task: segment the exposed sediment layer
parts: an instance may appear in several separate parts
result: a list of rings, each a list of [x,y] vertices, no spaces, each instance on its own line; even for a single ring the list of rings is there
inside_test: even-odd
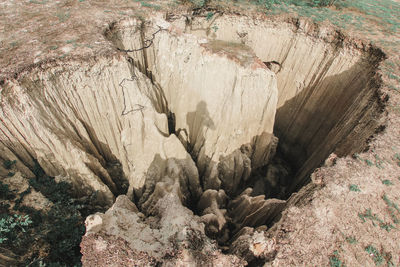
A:
[[[313,29],[308,23],[276,25],[267,21],[258,21],[232,16],[222,16],[210,21],[200,18],[178,19],[172,23],[156,19],[148,22],[132,19],[112,24],[105,34],[121,54],[86,62],[72,62],[38,69],[16,80],[9,80],[1,87],[0,158],[4,160],[17,160],[16,167],[25,177],[33,177],[37,163],[49,175],[72,183],[78,195],[96,194],[98,203],[110,207],[117,196],[122,195],[106,213],[93,215],[87,219],[88,230],[83,242],[84,263],[90,265],[97,259],[85,257],[85,247],[96,247],[96,253],[103,253],[108,243],[119,239],[132,254],[142,253],[148,261],[179,264],[179,260],[196,264],[227,260],[234,265],[259,260],[270,260],[276,252],[273,241],[266,238],[265,231],[278,217],[287,204],[284,198],[307,181],[310,173],[332,152],[344,155],[361,149],[378,124],[381,105],[376,95],[379,80],[374,73],[383,55],[379,50],[359,44],[351,44],[335,31]],[[228,251],[240,256],[224,257],[211,237]],[[102,234],[111,239],[100,245]],[[6,175],[7,170],[0,166],[0,174]],[[179,255],[173,262],[168,257]],[[274,158],[278,146],[279,156]]]
[[[366,145],[366,141],[380,124],[380,115],[382,111],[382,105],[377,93],[380,78],[376,74],[377,66],[385,57],[382,51],[358,40],[350,40],[332,28],[320,28],[311,22],[302,20],[294,20],[288,23],[278,23],[262,20],[253,20],[246,17],[234,16],[217,16],[211,21],[204,18],[192,19],[185,27],[186,32],[202,37],[244,44],[251,48],[258,58],[276,71],[278,90],[278,101],[274,129],[275,135],[279,138],[280,149],[298,172],[292,180],[292,190],[297,189],[307,181],[312,170],[320,165],[330,153],[334,152],[340,156],[357,152]]]
[[[140,21],[127,21],[110,30],[108,35],[121,51],[127,51],[137,66],[144,71],[163,92],[166,105],[161,109],[174,116],[174,131],[189,152],[195,160],[204,184],[204,189],[218,189],[223,184],[230,187],[232,180],[247,180],[252,168],[257,168],[268,162],[273,153],[273,129],[277,99],[276,79],[274,74],[258,59],[250,48],[244,45],[220,41],[210,41],[190,35],[182,34],[175,30],[167,31],[162,28],[170,25],[163,22],[156,22],[146,29]],[[232,166],[224,167],[234,158],[241,161],[242,170]],[[151,43],[149,49],[139,49]],[[235,185],[229,191],[236,191]]]

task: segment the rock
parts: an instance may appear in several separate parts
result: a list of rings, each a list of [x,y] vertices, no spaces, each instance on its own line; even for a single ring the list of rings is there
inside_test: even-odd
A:
[[[256,231],[252,228],[244,227],[236,236],[230,246],[229,252],[242,258],[248,262],[253,262],[257,260],[262,260],[262,262],[269,261],[273,259],[277,252],[277,247],[275,239],[266,237],[264,231]]]
[[[29,180],[23,176],[20,172],[16,172],[12,177],[7,177],[0,179],[2,183],[8,185],[10,191],[11,191],[17,196],[22,196],[22,192],[23,194],[22,202],[18,205],[30,207],[36,210],[44,211],[48,211],[52,208],[53,203],[46,198],[42,193],[37,191],[29,185]],[[12,209],[16,203],[14,201],[10,202]]]
[[[205,230],[208,236],[216,238],[221,244],[227,241],[229,237],[229,232],[226,227],[227,222],[226,217],[226,205],[228,200],[227,196],[223,190],[215,191],[217,190],[207,189],[202,195],[197,205],[197,208],[201,215],[201,219],[205,224]]]
[[[217,248],[216,244],[205,235],[203,225],[198,217],[182,205],[177,192],[178,188],[174,187],[174,191],[166,193],[153,207],[154,217],[157,223],[152,225],[138,217],[134,204],[124,195],[119,196],[113,206],[105,214],[97,214],[88,218],[86,222],[88,228],[81,245],[83,255],[82,260],[83,266],[93,266],[95,262],[112,262],[112,255],[106,251],[118,250],[130,256],[129,261],[134,262],[140,262],[146,266],[156,263],[161,263],[166,266],[184,266],[202,266],[206,264],[216,263],[225,261],[227,266],[237,266],[244,263],[235,256],[222,254]]]
[[[267,225],[273,221],[280,213],[284,208],[286,204],[286,201],[277,199],[265,199],[265,195],[261,195],[253,197],[251,195],[253,189],[249,188],[240,195],[229,203],[228,208],[228,215],[232,220],[236,227],[234,232],[236,232],[243,227],[248,226],[252,227],[256,227],[262,225]]]

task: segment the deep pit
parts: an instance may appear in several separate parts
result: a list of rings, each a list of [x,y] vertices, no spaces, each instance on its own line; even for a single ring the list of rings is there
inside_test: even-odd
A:
[[[276,24],[272,22],[233,16],[217,16],[210,21],[205,18],[182,18],[168,22],[160,19],[152,21],[126,20],[111,24],[105,32],[106,39],[121,52],[109,58],[97,58],[84,62],[73,61],[43,66],[20,78],[5,84],[1,94],[0,153],[1,160],[16,160],[16,168],[26,177],[34,177],[35,161],[49,176],[72,183],[77,198],[97,193],[96,204],[109,208],[117,196],[122,195],[108,212],[88,217],[86,244],[90,243],[90,233],[94,236],[101,231],[125,240],[133,250],[142,252],[157,261],[166,262],[170,244],[178,251],[183,248],[204,253],[216,249],[215,244],[205,242],[204,232],[213,239],[227,252],[249,262],[270,260],[273,255],[258,255],[252,250],[243,248],[260,239],[259,233],[265,231],[277,221],[290,196],[308,182],[311,173],[332,153],[342,156],[363,150],[379,125],[382,104],[378,94],[380,79],[375,72],[385,56],[380,50],[349,40],[334,30],[320,29],[303,21]],[[198,263],[211,260],[192,253],[189,258]],[[7,170],[1,167],[0,173],[6,175]]]

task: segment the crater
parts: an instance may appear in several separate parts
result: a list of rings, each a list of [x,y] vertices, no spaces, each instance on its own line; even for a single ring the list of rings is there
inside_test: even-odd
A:
[[[380,125],[383,104],[379,96],[380,78],[376,72],[385,55],[379,49],[359,41],[349,39],[333,29],[319,28],[305,21],[276,22],[224,15],[210,20],[202,17],[180,18],[169,22],[159,19],[144,21],[133,19],[113,23],[105,32],[106,37],[119,52],[109,57],[102,57],[83,62],[73,61],[48,64],[14,80],[7,80],[1,90],[0,137],[1,160],[17,161],[16,167],[25,177],[33,177],[35,162],[49,175],[71,183],[78,198],[97,192],[97,203],[109,208],[118,196],[123,195],[108,212],[90,218],[86,235],[103,231],[127,241],[132,249],[145,252],[157,261],[166,262],[168,242],[172,242],[177,250],[182,246],[192,251],[206,249],[202,231],[225,251],[249,263],[270,260],[274,253],[258,254],[254,246],[258,233],[267,231],[280,217],[282,211],[289,206],[288,199],[310,181],[310,174],[332,154],[345,156],[365,149],[368,139]],[[117,231],[110,226],[118,220],[126,226]],[[253,238],[253,247],[242,240],[245,236]],[[144,238],[146,230],[152,232],[154,240]],[[191,229],[191,234],[180,236],[182,229]],[[6,175],[7,170],[0,167],[0,173]],[[133,220],[125,223],[123,216]]]

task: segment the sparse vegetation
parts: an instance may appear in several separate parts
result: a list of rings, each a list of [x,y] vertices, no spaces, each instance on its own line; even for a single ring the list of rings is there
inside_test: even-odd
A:
[[[389,186],[393,185],[393,184],[390,180],[386,179],[382,181],[382,184]]]
[[[372,258],[376,266],[380,266],[386,263],[386,266],[395,266],[393,263],[392,259],[392,255],[389,253],[385,253],[382,248],[381,251],[380,251],[372,245],[370,245],[366,247],[365,250]]]
[[[362,30],[371,34],[377,34],[367,27],[367,19],[375,22],[382,27],[385,32],[397,32],[400,27],[400,20],[397,14],[400,10],[400,4],[391,0],[384,0],[380,1],[370,0],[338,0],[334,1],[328,0],[253,0],[252,3],[265,7],[268,13],[277,14],[290,12],[294,12],[303,17],[308,17],[317,22],[328,20],[333,24],[342,28],[347,28],[350,26],[358,30]],[[351,13],[345,13],[344,9],[356,10],[364,16],[358,16]],[[334,6],[336,8],[329,8]]]
[[[384,259],[377,249],[374,246],[370,245],[366,247],[365,250],[373,259],[373,262],[374,260],[376,266],[379,266],[383,264],[384,260]]]
[[[380,169],[383,169],[383,161],[376,153],[375,156],[375,163],[368,159],[364,159],[358,154],[356,153],[352,156],[355,158],[366,163],[367,165],[371,167],[371,166],[375,166]]]
[[[400,209],[397,204],[392,201],[388,198],[386,194],[382,197],[385,203],[388,207],[388,210],[390,215],[392,219],[395,224],[399,224],[400,222],[399,217],[398,219],[397,215],[400,215]]]
[[[329,259],[329,263],[330,267],[345,267],[346,265],[340,260],[339,255],[339,253],[336,249],[333,253],[333,254]]]
[[[400,166],[400,154],[398,153],[397,152],[394,156],[394,160],[395,160],[398,166]]]
[[[358,243],[358,242],[355,237],[351,236],[350,236],[346,238],[346,241],[351,244],[355,244]]]
[[[0,199],[6,200],[13,199],[15,197],[14,193],[11,192],[8,185],[3,183],[3,182],[0,181]]]
[[[357,192],[361,192],[361,191],[358,186],[359,185],[352,184],[349,186],[349,190],[352,191]]]
[[[27,228],[32,222],[27,214],[24,216],[15,214],[13,215],[2,215],[0,218],[0,244],[1,244],[7,241],[14,240],[16,239],[20,231],[21,232],[25,233]]]
[[[11,200],[15,203],[14,208],[10,210],[8,205],[2,204],[0,218],[0,246],[4,245],[18,254],[23,255],[29,250],[32,256],[24,263],[33,266],[81,266],[80,259],[81,257],[79,244],[85,231],[84,222],[84,217],[94,211],[89,206],[84,203],[76,201],[71,194],[71,187],[68,183],[64,182],[57,183],[52,177],[48,177],[36,161],[33,171],[36,177],[30,180],[28,189],[17,195],[10,191],[8,185],[0,182],[0,197],[4,200]],[[32,188],[42,193],[46,198],[52,202],[52,206],[48,211],[38,210],[22,205],[24,197],[32,191]],[[40,248],[44,244],[48,244],[49,248]],[[41,253],[36,250],[45,249]],[[38,239],[42,245],[39,246]],[[40,253],[41,257],[37,257]]]
[[[15,165],[17,161],[15,160],[10,161],[12,160],[7,160],[3,162],[3,165],[5,169],[9,170]]]
[[[379,225],[381,229],[383,229],[389,232],[393,229],[395,229],[395,227],[390,223],[386,223],[377,216],[377,214],[372,214],[372,213],[371,209],[365,209],[367,210],[363,213],[358,213],[359,218],[361,219],[364,224],[367,220],[367,219],[371,221],[373,225],[374,226],[375,226]]]
[[[57,17],[61,23],[64,22],[69,19],[70,15],[70,13],[68,12],[60,12],[56,13],[56,15]]]

